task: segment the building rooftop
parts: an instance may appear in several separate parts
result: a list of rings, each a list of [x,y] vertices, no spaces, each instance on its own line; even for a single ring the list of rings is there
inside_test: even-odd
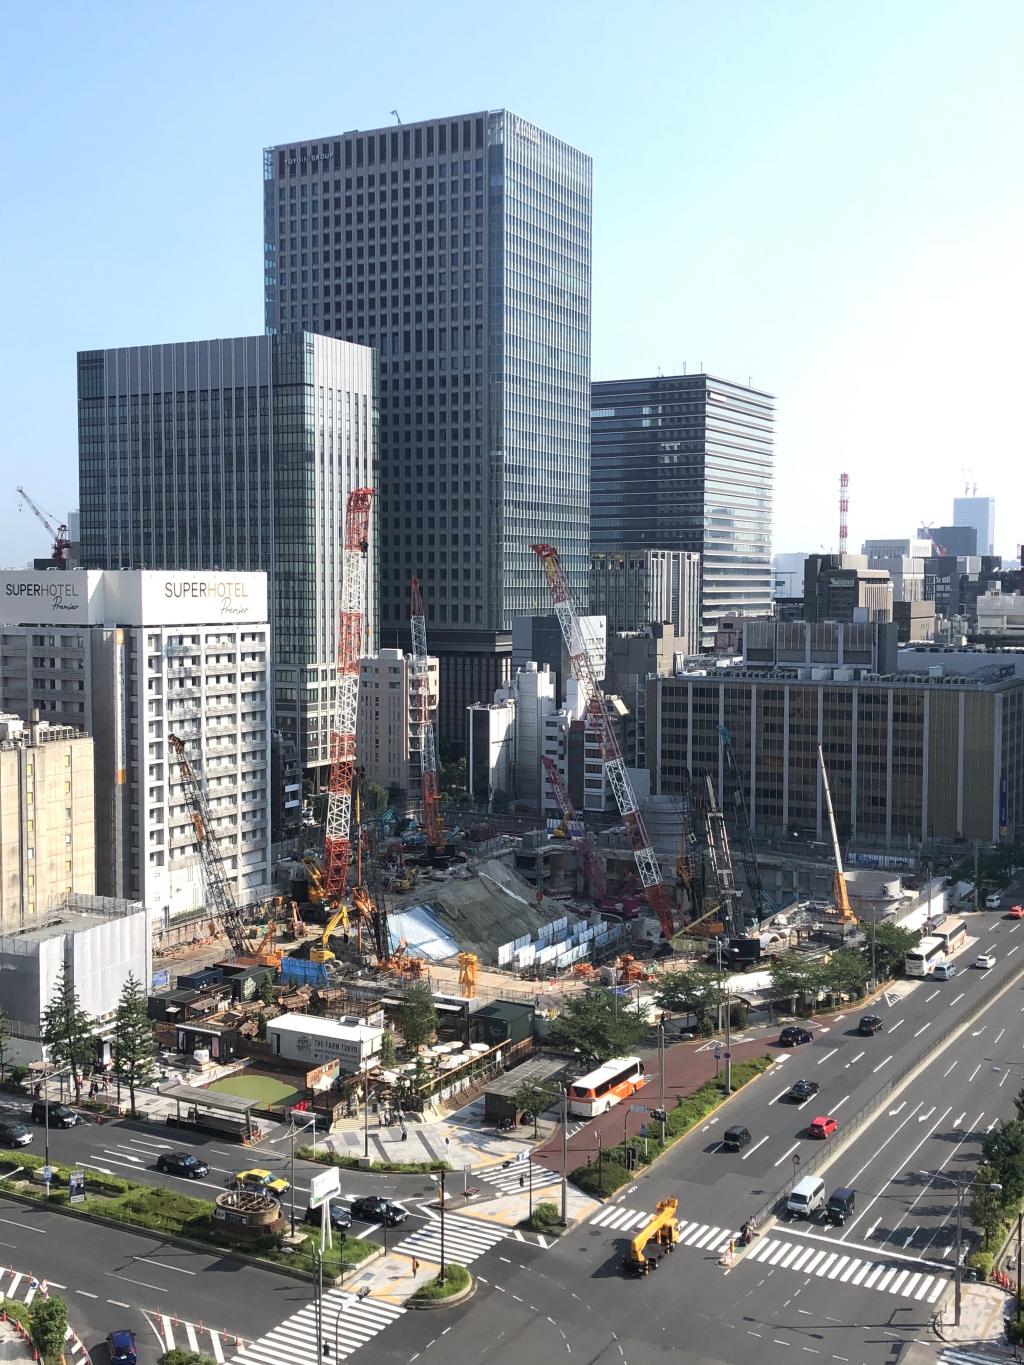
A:
[[[380,1034],[382,1031],[379,1027],[367,1025],[354,1019],[350,1023],[308,1014],[292,1014],[283,1015],[268,1021],[267,1027],[283,1032],[299,1034],[306,1033],[315,1033],[322,1037],[333,1037],[340,1041],[350,1041]]]
[[[83,932],[113,919],[144,912],[144,907],[141,902],[75,893],[68,893],[61,905],[52,909],[32,925],[12,930],[9,934],[0,936],[10,946],[12,941],[24,945],[41,943],[66,934]]]

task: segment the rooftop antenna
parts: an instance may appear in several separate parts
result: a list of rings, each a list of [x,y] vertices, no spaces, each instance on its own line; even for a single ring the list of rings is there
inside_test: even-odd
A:
[[[395,117],[397,124],[401,125],[402,121],[398,112],[397,109],[393,109],[389,112]]]

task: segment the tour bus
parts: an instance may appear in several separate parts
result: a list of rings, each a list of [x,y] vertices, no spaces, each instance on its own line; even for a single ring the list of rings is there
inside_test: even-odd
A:
[[[611,1059],[600,1067],[572,1082],[569,1088],[569,1110],[576,1115],[592,1117],[603,1113],[619,1101],[630,1097],[645,1084],[644,1065],[638,1057],[620,1057]]]
[[[933,935],[921,940],[917,946],[906,953],[905,960],[905,972],[908,977],[925,977],[931,975],[938,964],[945,961],[945,946],[943,940]]]
[[[932,936],[942,941],[946,955],[951,955],[965,944],[968,934],[967,926],[965,922],[954,917],[947,917],[937,928],[932,931]]]

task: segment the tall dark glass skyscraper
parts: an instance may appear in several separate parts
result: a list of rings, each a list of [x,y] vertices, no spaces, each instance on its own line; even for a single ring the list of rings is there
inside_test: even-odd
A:
[[[589,540],[591,158],[503,109],[268,148],[264,154],[266,327],[271,334],[306,329],[373,346],[379,354],[380,441],[381,643],[408,646],[409,580],[414,573],[424,581],[430,650],[440,657],[441,735],[462,742],[467,703],[488,700],[508,670],[512,616],[548,610],[545,582],[529,546],[538,540],[555,544],[582,606],[586,604]]]
[[[591,537],[594,552],[650,548],[701,553],[702,641],[711,644],[718,619],[735,614],[768,614],[771,610],[771,556],[774,400],[772,395],[703,374],[597,382],[592,390]]]

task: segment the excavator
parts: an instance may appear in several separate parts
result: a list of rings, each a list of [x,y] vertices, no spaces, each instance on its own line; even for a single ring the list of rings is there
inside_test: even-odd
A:
[[[310,960],[315,963],[325,963],[335,960],[335,955],[329,946],[332,935],[340,928],[343,933],[347,935],[349,931],[350,919],[348,906],[341,904],[325,925],[319,945],[314,947],[310,950]]]
[[[679,1225],[676,1216],[678,1201],[670,1197],[659,1201],[653,1216],[631,1240],[623,1258],[623,1266],[627,1273],[644,1276],[658,1267],[659,1258],[646,1256],[646,1247],[652,1240],[668,1254],[672,1253],[679,1238]]]

